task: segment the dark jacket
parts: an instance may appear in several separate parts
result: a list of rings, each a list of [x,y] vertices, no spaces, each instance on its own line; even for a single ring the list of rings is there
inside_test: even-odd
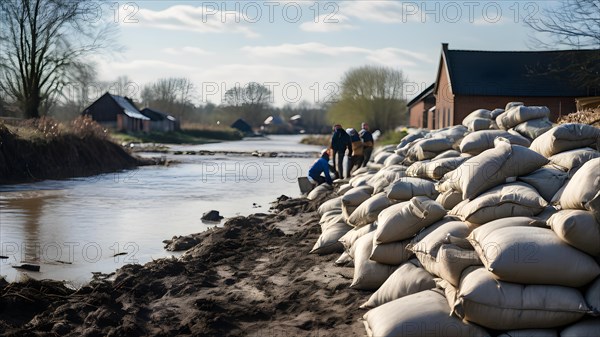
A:
[[[314,179],[319,176],[323,173],[327,184],[331,185],[332,183],[332,179],[329,172],[329,165],[328,160],[323,157],[321,157],[313,163],[308,172],[308,175],[312,177]]]
[[[352,145],[350,137],[344,129],[339,128],[332,134],[331,144],[331,148],[336,152],[342,152],[348,149],[350,155],[352,155]]]
[[[362,130],[359,132],[361,138],[363,142],[365,147],[372,147],[374,144],[373,136],[372,136],[371,132],[368,131],[364,129],[360,129]]]

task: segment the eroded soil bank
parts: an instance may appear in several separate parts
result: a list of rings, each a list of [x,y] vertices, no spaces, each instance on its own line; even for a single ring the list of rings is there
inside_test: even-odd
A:
[[[54,281],[29,281],[22,283],[0,283],[0,331],[9,336],[51,336],[59,335],[82,336],[171,336],[175,335],[214,336],[345,336],[364,335],[364,328],[359,319],[365,312],[355,309],[371,294],[350,289],[353,268],[336,267],[333,263],[335,256],[320,256],[308,254],[320,231],[316,207],[323,200],[288,199],[282,195],[273,205],[272,213],[232,218],[222,227],[185,237],[198,242],[179,259],[160,259],[144,265],[128,265],[117,271],[113,281],[97,279],[75,292]]]

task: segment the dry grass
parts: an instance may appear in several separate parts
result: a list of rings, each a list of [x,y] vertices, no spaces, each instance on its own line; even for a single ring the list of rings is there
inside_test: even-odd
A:
[[[600,127],[600,108],[595,108],[597,109],[592,109],[578,112],[570,114],[560,118],[558,121],[558,124],[573,123],[577,123],[586,124],[598,127]]]

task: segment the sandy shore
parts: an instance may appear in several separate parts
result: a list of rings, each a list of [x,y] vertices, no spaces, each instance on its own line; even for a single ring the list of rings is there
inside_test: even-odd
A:
[[[316,208],[320,201],[308,201],[304,199],[288,199],[282,196],[273,205],[273,212],[229,219],[223,227],[179,239],[199,242],[178,259],[160,259],[144,265],[128,265],[117,271],[111,281],[98,279],[77,291],[68,289],[56,281],[31,281],[9,284],[0,279],[0,331],[9,336],[172,336],[176,335],[211,336],[358,336],[366,334],[360,319],[364,311],[356,309],[371,293],[349,289],[354,268],[336,267],[333,262],[337,256],[320,256],[308,254],[320,233]]]

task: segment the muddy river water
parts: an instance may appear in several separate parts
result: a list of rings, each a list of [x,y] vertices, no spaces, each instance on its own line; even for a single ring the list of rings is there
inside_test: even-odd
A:
[[[201,231],[219,224],[202,222],[201,218],[204,212],[217,209],[225,218],[269,211],[270,202],[280,195],[299,196],[297,177],[305,175],[311,163],[315,160],[319,147],[299,144],[300,136],[272,136],[267,139],[252,139],[241,141],[189,146],[180,145],[171,147],[173,151],[216,151],[207,155],[188,154],[167,156],[180,162],[169,166],[142,167],[135,170],[59,181],[49,180],[36,183],[0,186],[0,253],[4,258],[0,260],[0,274],[10,281],[25,278],[66,280],[76,287],[90,280],[93,272],[110,273],[126,263],[141,263],[178,254],[164,250],[162,241],[176,235],[184,235]],[[40,273],[12,268],[23,263],[41,265]],[[268,154],[262,157],[247,155],[255,151]],[[277,153],[277,157],[270,157],[268,153]]]

